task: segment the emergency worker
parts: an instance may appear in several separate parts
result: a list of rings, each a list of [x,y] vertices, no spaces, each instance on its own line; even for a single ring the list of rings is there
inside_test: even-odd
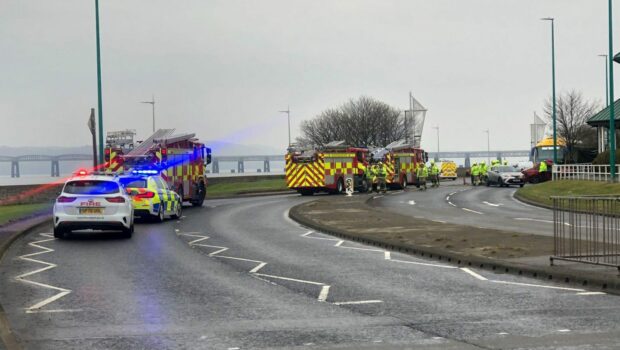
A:
[[[480,165],[476,164],[478,163],[473,163],[475,164],[471,167],[472,185],[474,186],[478,186],[480,182]]]
[[[382,192],[384,193],[388,192],[387,191],[387,184],[386,180],[387,176],[387,170],[383,162],[379,162],[378,169],[377,177],[378,179],[377,192],[383,191]]]
[[[372,186],[373,180],[372,167],[370,163],[366,166],[364,173],[367,185],[367,191],[368,193],[372,193],[373,189]]]
[[[430,175],[432,183],[432,187],[439,187],[439,169],[437,165],[434,160],[431,160],[430,173]]]
[[[377,182],[378,170],[378,166],[375,162],[372,167],[371,170],[372,180],[371,185],[371,189],[376,186]]]
[[[479,173],[480,178],[480,182],[484,181],[486,184],[487,178],[487,166],[485,161],[482,161],[480,165],[480,175]]]
[[[427,189],[426,180],[427,182],[428,173],[428,169],[425,164],[419,164],[417,171],[417,174],[419,186],[420,190],[425,190]]]

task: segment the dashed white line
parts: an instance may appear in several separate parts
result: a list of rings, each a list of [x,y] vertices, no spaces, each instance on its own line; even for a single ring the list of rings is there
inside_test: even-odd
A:
[[[553,223],[553,221],[549,220],[538,219],[530,218],[514,218],[514,220],[523,221],[531,221],[547,223]]]
[[[500,203],[495,204],[497,203],[492,203],[485,201],[483,201],[483,203],[490,206],[497,207],[504,205]]]
[[[482,215],[484,214],[481,212],[480,212],[466,208],[462,208],[462,210],[477,214]]]
[[[384,301],[380,300],[363,300],[361,301],[353,301],[339,302],[335,302],[332,304],[337,305],[359,305],[364,304],[381,303]]]
[[[457,206],[453,203],[449,201],[448,204],[454,207],[455,207]]]
[[[572,330],[568,329],[562,329],[558,330],[558,332],[567,333],[565,332],[569,332]]]
[[[410,205],[414,205],[417,203],[413,200],[409,200],[407,203]]]
[[[608,293],[600,292],[578,292],[577,295],[585,295],[583,296],[592,295],[605,295]]]
[[[485,281],[489,280],[488,279],[475,272],[468,268],[459,268],[463,271],[474,277],[479,280]]]
[[[329,291],[330,287],[329,285],[324,285],[321,290],[320,292],[317,300],[320,302],[325,302],[328,296]]]

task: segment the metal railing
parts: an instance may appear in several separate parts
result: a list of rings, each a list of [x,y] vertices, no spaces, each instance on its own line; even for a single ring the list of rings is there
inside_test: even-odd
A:
[[[554,234],[554,252],[550,259],[552,266],[554,260],[563,260],[583,263],[616,267],[620,273],[620,196],[552,196],[553,210]]]
[[[554,164],[552,171],[552,181],[561,180],[579,180],[602,181],[608,181],[611,179],[610,172],[610,165],[578,164],[570,164],[562,165]],[[616,174],[619,174],[620,166],[616,165]]]

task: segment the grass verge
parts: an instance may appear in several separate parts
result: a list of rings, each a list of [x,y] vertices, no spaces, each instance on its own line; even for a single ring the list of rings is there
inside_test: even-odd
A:
[[[0,206],[0,225],[3,225],[11,221],[34,214],[35,213],[46,209],[50,207],[50,203],[39,203],[35,204],[24,204],[14,205]]]
[[[528,200],[544,205],[550,206],[554,205],[549,196],[572,196],[595,195],[620,195],[620,183],[609,183],[593,181],[573,180],[564,180],[560,181],[550,181],[534,185],[528,185],[518,190],[517,195]]]
[[[276,179],[259,179],[252,181],[225,182],[221,183],[209,184],[207,191],[207,198],[213,198],[237,195],[246,194],[269,192],[283,191],[288,190],[285,180],[281,177]]]

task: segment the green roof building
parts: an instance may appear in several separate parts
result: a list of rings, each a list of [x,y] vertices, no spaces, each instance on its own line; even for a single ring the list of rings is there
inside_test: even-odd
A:
[[[609,107],[606,107],[588,119],[587,124],[593,127],[597,127],[598,151],[599,153],[604,151],[608,149],[608,132],[609,126],[610,112]],[[617,130],[620,128],[620,98],[614,102],[615,125]],[[616,144],[618,144],[617,133],[616,135]]]

